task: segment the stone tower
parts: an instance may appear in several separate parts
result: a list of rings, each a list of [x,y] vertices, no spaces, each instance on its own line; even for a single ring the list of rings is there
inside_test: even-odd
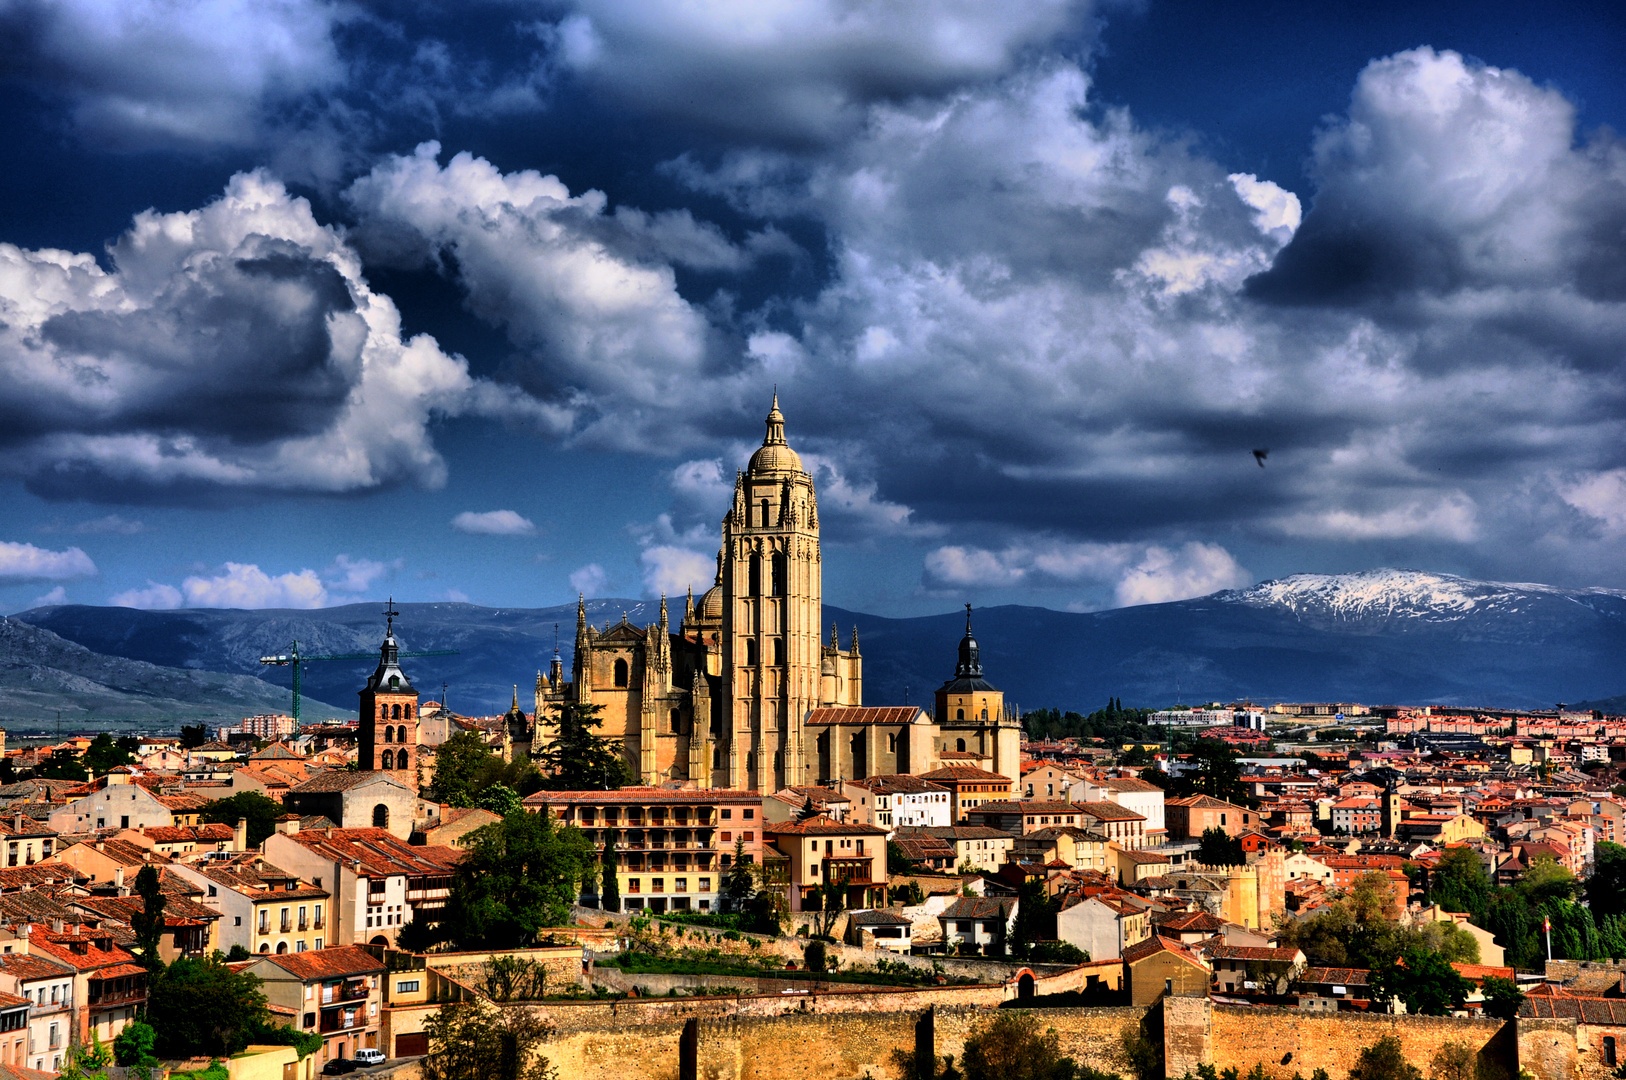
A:
[[[819,525],[813,481],[785,440],[783,419],[775,394],[763,443],[737,477],[732,508],[722,521],[722,674],[730,707],[723,776],[713,778],[714,785],[768,792],[807,782],[802,725],[807,712],[819,703],[822,647],[819,635],[822,595]]]
[[[415,790],[418,749],[418,694],[399,665],[399,648],[393,633],[393,618],[398,614],[390,604],[386,610],[387,624],[379,665],[360,692],[358,769],[364,771],[383,771],[395,774],[395,778]]]

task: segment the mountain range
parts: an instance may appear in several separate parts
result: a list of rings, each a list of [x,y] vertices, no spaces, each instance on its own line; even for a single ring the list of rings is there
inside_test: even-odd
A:
[[[1410,570],[1383,569],[1353,574],[1292,576],[1190,600],[1085,613],[1006,605],[974,613],[986,677],[1020,706],[1091,710],[1114,696],[1141,706],[1216,700],[1323,700],[1548,708],[1557,703],[1606,702],[1626,685],[1626,595],[1619,591],[1489,582]],[[260,655],[283,651],[296,639],[305,655],[374,653],[383,633],[379,606],[360,604],[308,611],[199,609],[160,611],[68,605],[32,609],[7,620],[9,655],[0,684],[0,719],[45,719],[59,706],[80,717],[136,718],[158,708],[189,717],[213,712],[288,710],[288,672],[259,665]],[[575,626],[575,605],[531,609],[433,603],[399,605],[397,635],[405,651],[456,650],[456,655],[413,658],[406,665],[420,693],[467,715],[502,711],[517,691],[522,702],[557,646],[568,671]],[[953,675],[963,613],[891,619],[826,606],[824,621],[838,623],[843,646],[856,626],[864,659],[864,700],[869,703],[929,703],[933,689]],[[371,660],[312,661],[305,670],[305,716],[349,715]],[[588,618],[600,627],[624,618],[645,626],[658,616],[652,601],[599,599],[587,602]]]

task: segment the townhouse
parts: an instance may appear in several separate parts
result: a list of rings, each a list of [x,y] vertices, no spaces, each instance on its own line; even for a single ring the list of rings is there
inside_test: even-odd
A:
[[[328,892],[326,916],[332,927],[324,939],[327,946],[358,944],[393,945],[400,927],[417,916],[428,922],[438,921],[449,895],[454,871],[462,852],[447,848],[409,845],[382,828],[335,829],[302,829],[297,822],[279,822],[279,829],[261,845],[266,862],[314,888]],[[310,899],[314,923],[314,905],[320,901]],[[281,926],[279,909],[276,926]]]
[[[261,989],[273,1010],[293,1017],[292,1026],[308,1034],[320,1035],[323,1041],[318,1064],[353,1057],[356,1049],[379,1049],[380,1016],[385,965],[368,950],[355,946],[339,946],[304,952],[265,955],[248,962],[242,970],[261,979]]]

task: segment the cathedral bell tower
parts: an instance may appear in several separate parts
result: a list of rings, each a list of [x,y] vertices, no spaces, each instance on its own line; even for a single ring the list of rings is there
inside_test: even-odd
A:
[[[398,614],[390,603],[386,608],[387,625],[379,665],[360,692],[358,769],[365,771],[384,771],[397,774],[396,778],[416,790],[416,769],[419,746],[418,725],[418,695],[399,665],[399,648],[393,633],[393,618]]]
[[[822,597],[819,527],[813,480],[784,438],[784,421],[775,394],[763,443],[737,477],[732,508],[722,521],[722,673],[731,715],[726,716],[726,758],[713,784],[768,793],[808,782],[803,731],[804,716],[819,703],[822,644],[819,637]]]

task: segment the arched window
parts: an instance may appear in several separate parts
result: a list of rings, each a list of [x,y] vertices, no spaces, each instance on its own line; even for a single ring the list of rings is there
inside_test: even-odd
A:
[[[376,828],[388,828],[389,822],[389,808],[384,804],[380,803],[375,805],[372,812],[372,825]]]
[[[749,563],[749,578],[750,576],[748,595],[755,597],[761,595],[762,579],[762,560],[759,553],[752,553]]]
[[[263,943],[258,951],[263,954],[269,954],[271,950],[269,943]]]
[[[409,754],[407,750],[403,749],[397,751],[397,768],[403,770],[409,768]]]
[[[681,733],[681,710],[673,707],[670,711],[670,730],[674,733]]]
[[[280,941],[276,948],[276,953],[280,955],[288,952],[288,946],[286,941]]]
[[[956,709],[956,713],[955,720],[964,720],[964,712],[963,708],[959,708],[961,709]]]
[[[400,704],[392,705],[392,710],[391,719],[399,719],[401,716]]]
[[[403,725],[396,728],[396,742],[404,744],[408,741],[407,738],[406,727]]]
[[[964,739],[956,739],[956,750],[962,752],[966,751],[966,744]]]
[[[772,596],[785,596],[787,591],[787,563],[786,554],[777,551],[772,558]]]
[[[629,685],[629,668],[625,659],[616,659],[614,666],[614,686],[624,688]]]
[[[403,707],[403,717],[410,720],[412,717],[412,705],[408,704]]]
[[[757,643],[754,637],[746,640],[746,666],[755,666],[758,661],[758,656]]]
[[[766,498],[760,501],[760,508],[759,525],[766,528],[769,524],[769,502]]]
[[[980,719],[985,722],[989,720],[989,713],[987,708],[982,708]]]
[[[389,719],[389,706],[386,704],[381,704],[379,708],[379,719]]]
[[[773,658],[773,665],[779,666],[784,664],[784,644],[783,639],[775,638],[773,642],[772,654]]]
[[[381,760],[381,768],[386,771],[394,769],[394,756],[393,751],[386,750],[382,753]]]
[[[394,728],[388,725],[384,726],[384,741],[391,744],[394,740]]]

